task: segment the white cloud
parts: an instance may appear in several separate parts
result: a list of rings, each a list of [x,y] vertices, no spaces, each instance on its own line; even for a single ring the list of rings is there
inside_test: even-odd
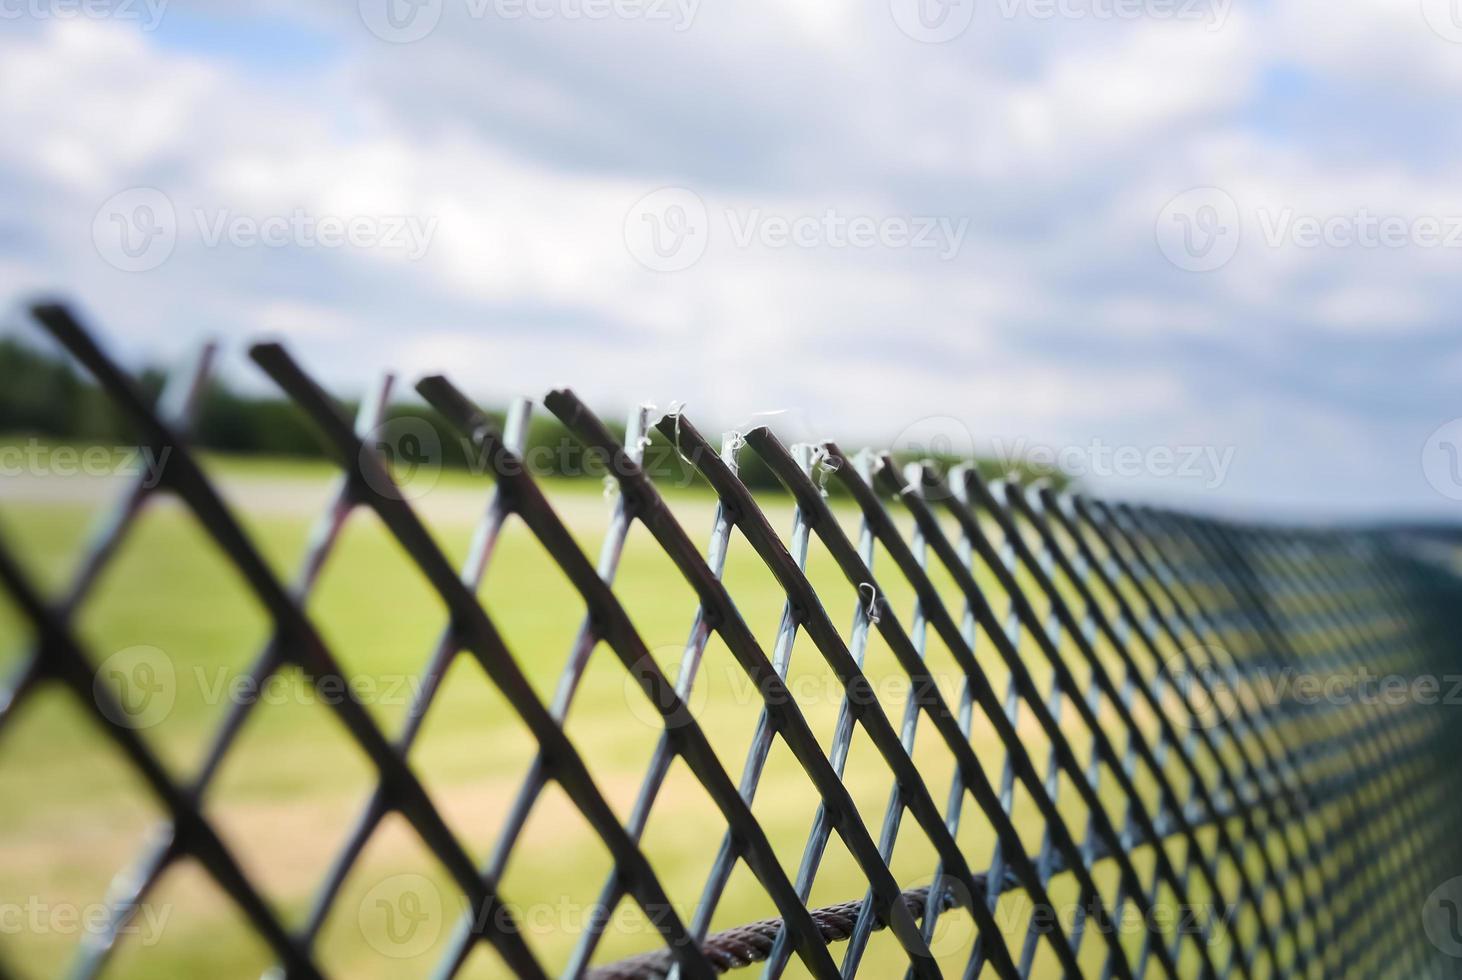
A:
[[[1410,485],[1376,476],[1418,412],[1371,418],[1317,381],[1328,371],[1316,334],[1366,346],[1357,387],[1396,371],[1390,341],[1440,337],[1457,305],[1456,250],[1275,249],[1262,243],[1257,212],[1462,214],[1462,194],[1420,150],[1384,141],[1337,155],[1323,94],[1378,77],[1398,112],[1426,105],[1458,80],[1456,50],[1430,33],[1409,4],[1235,9],[1225,24],[986,21],[947,45],[920,45],[898,33],[884,3],[702,4],[689,31],[642,23],[464,22],[454,14],[418,45],[385,45],[367,34],[352,5],[293,11],[337,44],[328,68],[284,77],[263,53],[225,61],[115,23],[57,22],[0,36],[0,195],[21,237],[0,238],[0,270],[23,286],[43,275],[76,293],[134,348],[165,353],[204,332],[284,334],[330,382],[360,387],[378,365],[448,371],[496,399],[566,381],[609,406],[683,398],[726,425],[762,408],[799,407],[850,441],[929,414],[968,418],[973,431],[1080,443],[1095,434],[1153,444],[1182,437],[1250,447],[1236,495],[1255,500],[1306,493],[1304,461],[1325,451],[1315,436],[1365,426],[1371,458],[1326,458],[1327,473],[1366,469],[1365,493],[1427,506]],[[199,210],[261,219],[297,209],[318,216],[412,215],[435,222],[428,252],[417,261],[390,249],[205,248],[192,217]],[[819,216],[830,208],[846,216],[933,216],[968,222],[953,260],[906,248],[735,246],[726,215]],[[1226,188],[1244,208],[1245,239],[1231,265],[1206,275],[1182,272],[1164,261],[1154,238],[1155,217],[1176,193],[1201,184]],[[129,275],[107,266],[88,238],[97,206],[117,191],[141,183],[163,188],[181,214],[177,251],[160,269]],[[649,190],[686,185],[705,201],[712,233],[704,258],[682,273],[644,269],[624,245],[625,214]],[[1277,95],[1276,76],[1304,72],[1308,89]],[[1408,396],[1443,404],[1452,393],[1418,385]],[[1302,127],[1267,117],[1287,97]],[[1456,138],[1456,123],[1436,117],[1436,139]],[[1288,390],[1308,381],[1319,389],[1298,403]],[[1295,461],[1267,445],[1305,445]]]
[[[1433,99],[1444,95],[1435,88],[1440,84],[1453,97],[1462,85],[1462,46],[1442,35],[1427,22],[1427,8],[1445,27],[1447,18],[1456,18],[1449,0],[1292,0],[1275,6],[1270,51],[1307,68],[1332,75],[1356,85],[1382,84],[1426,93]],[[1453,36],[1462,39],[1462,25],[1454,25]]]

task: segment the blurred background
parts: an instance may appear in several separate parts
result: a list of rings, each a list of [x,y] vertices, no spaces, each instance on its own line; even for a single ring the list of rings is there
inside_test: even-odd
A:
[[[1462,16],[1448,0],[1277,3],[1222,0],[798,0],[411,0],[237,5],[179,0],[5,0],[0,48],[0,279],[8,296],[43,291],[78,299],[131,364],[168,364],[198,338],[282,338],[340,391],[360,393],[384,365],[411,375],[444,369],[489,404],[565,382],[616,418],[639,401],[684,402],[709,432],[742,424],[761,411],[792,410],[799,436],[886,443],[929,416],[989,457],[1049,456],[1094,486],[1258,514],[1449,514],[1462,489],[1457,453],[1462,340],[1455,323],[1462,206],[1453,169],[1462,125],[1452,110],[1462,78]],[[258,374],[224,357],[226,379],[258,388]]]

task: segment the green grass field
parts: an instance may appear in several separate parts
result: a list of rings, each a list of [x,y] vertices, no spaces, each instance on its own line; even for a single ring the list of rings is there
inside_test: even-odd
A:
[[[49,686],[28,701],[0,736],[0,896],[24,906],[25,924],[0,929],[0,961],[37,977],[63,971],[84,931],[71,917],[93,913],[115,875],[131,865],[161,817],[156,803],[70,693]],[[174,669],[175,703],[142,733],[180,781],[191,777],[228,706],[226,692],[264,646],[270,625],[237,576],[180,505],[161,500],[144,515],[78,615],[77,627],[96,663],[138,656],[137,647],[161,650]],[[266,691],[203,800],[229,847],[290,927],[302,925],[314,893],[374,785],[374,772],[327,708],[292,674]],[[376,722],[394,738],[423,665],[446,621],[441,603],[371,513],[354,513],[307,607],[348,677],[359,681]],[[337,901],[317,946],[318,959],[337,976],[426,976],[445,950],[461,899],[404,820],[392,817],[375,834]],[[457,659],[409,757],[473,859],[485,860],[535,749],[523,726],[469,656]],[[501,885],[546,967],[561,970],[586,912],[611,868],[607,853],[559,788],[550,785],[536,808]],[[268,951],[202,870],[183,863],[164,876],[134,934],[124,937],[108,976],[257,975],[272,962]],[[549,700],[583,615],[583,603],[521,524],[511,520],[480,591],[481,600],[542,699]],[[659,731],[650,708],[607,647],[598,647],[565,726],[614,809],[627,819]],[[279,576],[292,579],[331,480],[324,465],[213,460],[211,467]],[[675,765],[650,822],[643,848],[686,920],[690,917],[726,825],[682,762]],[[92,521],[106,508],[101,494],[43,492],[0,496],[0,531],[52,595],[69,580]],[[615,587],[649,648],[673,671],[695,610],[694,596],[642,527],[634,526]],[[739,778],[760,705],[720,640],[713,638],[697,687],[698,716],[733,779]],[[789,875],[794,877],[818,798],[788,750],[776,743],[754,804]],[[443,550],[460,563],[490,482],[453,474],[418,502]],[[735,535],[725,579],[768,654],[783,604],[779,588],[746,541]],[[793,650],[790,685],[824,747],[830,739],[841,691],[805,635]],[[861,730],[851,748],[846,780],[876,840],[890,788],[888,771]],[[588,554],[596,556],[612,505],[593,486],[560,484],[549,492]],[[394,946],[379,901],[407,882],[439,901],[410,944]],[[811,895],[814,906],[861,898],[867,881],[835,835]],[[808,572],[846,640],[858,596],[814,539]],[[715,920],[714,929],[772,916],[776,911],[746,866],[738,866]],[[927,882],[934,868],[933,850],[912,818],[906,816],[891,865],[904,888]],[[875,635],[866,667],[896,727],[903,715],[902,671]],[[658,938],[626,902],[596,962],[655,948]],[[952,757],[924,721],[914,755],[942,810],[953,771]],[[974,803],[967,801],[958,839],[975,870],[988,866],[993,836]],[[935,945],[948,972],[961,972],[971,932],[965,913],[950,913]],[[711,498],[686,491],[673,506],[698,544],[708,541],[713,511]],[[893,938],[879,932],[869,946],[863,976],[897,976],[906,962]],[[31,647],[14,610],[4,606],[0,670],[8,674]],[[959,696],[958,670],[931,630],[927,658],[951,702]],[[998,786],[1003,753],[978,711],[972,737],[987,772]],[[1030,852],[1039,849],[1041,824],[1027,796],[1017,793],[1014,816]],[[1019,895],[1002,899],[1002,919],[1017,950],[1024,928]],[[484,943],[466,967],[468,976],[501,976],[504,970]],[[771,496],[767,510],[780,534],[791,530],[791,500]],[[906,585],[888,595],[906,628],[913,614],[913,594]],[[1074,828],[1085,826],[1084,812],[1068,787],[1060,800]],[[950,578],[934,574],[952,612],[963,608]],[[1046,743],[1023,718],[1033,756],[1044,766]],[[857,516],[843,500],[836,507],[845,531],[857,536]],[[1052,886],[1057,903],[1077,900],[1066,875]],[[1105,951],[1091,937],[1082,957],[1098,968]]]

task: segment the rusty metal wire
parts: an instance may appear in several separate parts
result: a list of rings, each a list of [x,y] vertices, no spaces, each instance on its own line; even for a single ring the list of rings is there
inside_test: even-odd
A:
[[[730,435],[718,451],[681,411],[658,419],[637,408],[622,441],[568,390],[550,392],[543,405],[606,464],[616,493],[598,562],[586,557],[522,460],[532,404],[516,402],[500,429],[444,377],[424,378],[416,388],[473,447],[494,483],[462,568],[455,570],[401,493],[370,435],[391,411],[391,378],[364,398],[353,423],[280,345],[255,346],[251,357],[315,426],[342,472],[292,586],[278,580],[191,450],[186,434],[213,357],[207,348],[153,406],[64,306],[44,305],[31,312],[167,465],[157,486],[140,480],[118,500],[60,599],[46,599],[9,546],[0,541],[0,581],[33,630],[34,647],[0,687],[0,738],[19,706],[47,684],[68,688],[89,709],[164,807],[169,821],[112,889],[107,927],[79,945],[69,975],[102,975],[137,908],[173,864],[195,859],[236,905],[288,977],[323,976],[316,944],[365,848],[389,814],[403,817],[469,902],[436,973],[452,977],[485,942],[516,977],[547,975],[499,887],[535,804],[550,785],[559,787],[613,860],[564,973],[598,978],[707,977],[759,963],[769,978],[795,964],[814,977],[855,976],[875,931],[888,930],[907,958],[908,976],[939,977],[951,967],[930,948],[943,916],[969,915],[975,937],[956,968],[962,975],[1237,976],[1443,976],[1454,965],[1426,940],[1420,912],[1435,887],[1461,870],[1456,710],[1446,706],[1303,699],[1275,690],[1275,677],[1444,676],[1461,672],[1462,580],[1433,556],[1454,546],[1415,530],[1307,529],[1238,524],[982,478],[971,465],[948,471],[828,444],[785,447],[767,427]],[[155,494],[186,505],[271,617],[272,633],[248,671],[256,684],[288,667],[349,692],[340,664],[306,612],[306,603],[348,519],[371,510],[444,602],[449,618],[428,657],[402,732],[389,739],[353,695],[328,702],[374,769],[376,784],[320,883],[302,928],[288,929],[204,813],[208,790],[245,724],[251,701],[230,706],[190,783],[179,783],[97,687],[73,617]],[[530,733],[536,752],[485,864],[474,864],[407,759],[451,665],[464,655],[477,663]],[[519,517],[582,598],[585,610],[552,700],[541,701],[477,595],[506,520]],[[614,656],[664,721],[627,822],[616,815],[563,726],[593,656]],[[693,908],[674,902],[640,846],[673,764],[683,762],[725,820],[726,832]],[[695,594],[677,677],[666,676],[615,593],[616,574],[632,527],[642,526]],[[759,718],[738,780],[725,767],[689,703],[711,637],[723,643],[760,696]],[[752,805],[773,748],[780,743],[800,765],[818,801],[795,874],[788,874]],[[711,539],[702,553],[642,464],[653,431],[667,439],[717,496]],[[786,599],[770,650],[762,646],[722,578],[734,536],[755,551]],[[830,743],[823,747],[787,684],[795,650],[831,670],[842,692]],[[876,835],[843,782],[855,739],[864,738],[892,781]],[[627,898],[644,910],[662,945],[615,964],[595,962],[616,906]],[[808,907],[828,846],[836,836],[868,881],[867,893],[821,909]],[[738,864],[764,888],[772,918],[712,933],[710,926]],[[744,453],[753,452],[796,502],[788,545],[737,473]],[[896,721],[865,671],[875,635],[909,684]],[[899,880],[892,869],[900,837],[914,834],[936,855],[923,883]],[[950,784],[936,786],[914,761],[921,732],[952,760]],[[807,571],[812,547],[830,556],[847,590],[814,589]],[[827,499],[828,484],[850,499],[859,527],[850,535]],[[936,647],[958,671],[957,699],[937,682]],[[1150,926],[1164,913],[1201,910],[1187,929]],[[971,854],[961,833],[975,827],[993,846]],[[992,732],[998,755],[976,752],[975,728]],[[1059,883],[1078,898],[1066,916],[1051,894]],[[915,595],[905,621],[889,586]],[[1022,895],[1018,922],[1001,914]],[[852,611],[846,635],[833,617]]]

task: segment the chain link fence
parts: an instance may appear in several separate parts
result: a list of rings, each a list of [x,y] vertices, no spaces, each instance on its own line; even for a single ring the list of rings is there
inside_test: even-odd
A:
[[[323,976],[316,943],[371,838],[390,816],[405,819],[464,899],[435,976],[450,977],[485,943],[506,975],[543,978],[550,970],[500,886],[535,805],[555,786],[607,850],[613,866],[554,973],[601,978],[710,977],[741,967],[826,977],[856,975],[876,934],[892,935],[908,976],[1445,976],[1462,964],[1457,694],[1462,597],[1454,542],[1425,529],[1306,529],[1233,523],[982,478],[972,466],[943,469],[828,444],[785,446],[765,427],[710,444],[686,414],[634,413],[622,441],[567,389],[549,393],[543,404],[605,466],[613,508],[597,563],[588,557],[520,456],[532,406],[519,402],[499,426],[441,376],[421,380],[416,389],[469,443],[492,478],[490,497],[463,565],[454,568],[399,486],[405,446],[380,439],[392,403],[389,379],[361,403],[353,421],[280,345],[256,345],[250,356],[313,424],[342,471],[294,583],[281,582],[191,449],[185,434],[212,360],[208,350],[152,404],[63,306],[32,309],[34,319],[95,381],[163,466],[156,479],[138,478],[94,535],[75,576],[57,596],[43,592],[10,546],[0,542],[0,579],[35,641],[0,691],[0,733],[37,691],[60,685],[84,704],[165,809],[168,822],[114,883],[105,924],[78,946],[69,976],[102,976],[141,906],[170,867],[188,860],[206,869],[289,977]],[[268,615],[273,633],[248,670],[255,685],[288,668],[339,692],[329,707],[372,766],[375,784],[303,916],[287,922],[205,814],[209,787],[243,730],[251,703],[231,705],[190,780],[179,781],[138,732],[77,633],[74,616],[154,495],[172,495],[195,516]],[[306,610],[310,594],[348,519],[371,510],[440,598],[447,620],[424,662],[402,730],[390,737],[354,696],[346,672]],[[468,854],[408,758],[451,665],[474,660],[521,721],[536,755],[512,795],[486,863]],[[477,594],[508,519],[519,518],[576,590],[585,612],[552,699],[541,699]],[[660,734],[626,820],[615,811],[564,724],[593,657],[615,658],[658,718]],[[687,767],[725,824],[699,894],[671,895],[641,844],[675,765]],[[642,527],[695,596],[673,674],[641,636],[615,589],[619,562],[633,527]],[[712,637],[724,644],[756,699],[757,722],[738,775],[713,745],[695,707],[697,677]],[[769,757],[783,749],[793,756],[818,800],[800,847],[774,838],[752,808]],[[709,543],[698,547],[642,462],[651,439],[662,440],[711,488],[716,502]],[[723,575],[732,542],[752,548],[786,597],[775,635],[758,637]],[[830,734],[815,733],[787,679],[794,648],[836,677],[837,712]],[[737,474],[748,453],[771,469],[796,505],[786,541]],[[833,840],[851,855],[868,886],[833,906],[809,900]],[[636,956],[611,962],[599,953],[622,902],[637,905],[656,940]],[[765,894],[766,919],[713,929],[729,881],[744,866]],[[890,777],[881,814],[858,805],[844,780],[856,740]],[[885,648],[907,686],[897,705],[865,669],[871,644]],[[894,852],[911,837],[934,856],[917,880],[895,874]],[[814,588],[807,567],[812,545],[835,566],[840,591]],[[936,778],[915,760],[924,742],[947,754],[952,774]],[[953,952],[935,939],[956,916],[970,922],[969,941]]]

